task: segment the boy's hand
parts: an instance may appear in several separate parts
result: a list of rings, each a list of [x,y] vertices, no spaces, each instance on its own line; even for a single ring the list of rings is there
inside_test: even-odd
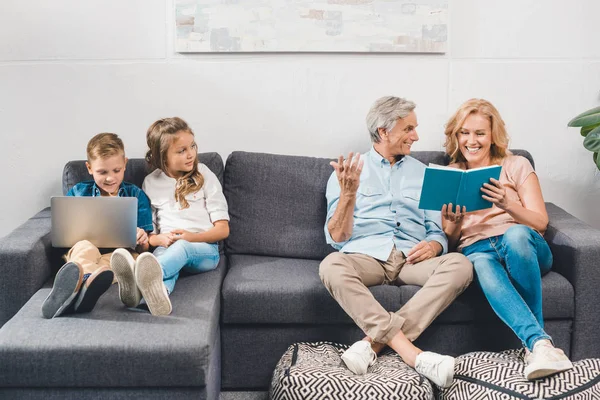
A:
[[[193,241],[191,235],[192,237],[193,233],[183,229],[175,229],[170,232],[171,233],[173,237],[173,241],[181,240],[185,240],[189,242]]]
[[[137,230],[136,240],[136,244],[139,246],[144,246],[148,245],[148,236],[146,232],[142,229],[138,227]]]

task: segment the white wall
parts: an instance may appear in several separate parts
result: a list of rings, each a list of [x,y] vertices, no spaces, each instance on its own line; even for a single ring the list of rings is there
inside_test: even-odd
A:
[[[2,0],[0,7],[0,117],[2,189],[0,200],[0,238],[49,204],[49,196],[61,194],[61,171],[67,160],[84,158],[87,140],[96,133],[110,130],[123,136],[129,157],[143,157],[145,130],[156,118],[177,115],[187,119],[197,134],[201,151],[217,151],[225,158],[232,150],[240,150],[331,157],[353,150],[366,150],[370,144],[363,119],[372,101],[385,94],[401,95],[417,102],[421,140],[413,150],[441,150],[443,123],[459,104],[472,96],[491,99],[502,113],[512,137],[512,147],[529,149],[535,159],[545,198],[600,229],[600,177],[576,130],[565,128],[572,116],[599,103],[600,77],[600,25],[597,20],[600,4],[597,0],[562,1],[520,0],[450,0],[450,26],[449,51],[443,55],[345,54],[253,54],[180,55],[173,52],[173,0],[53,0]]]

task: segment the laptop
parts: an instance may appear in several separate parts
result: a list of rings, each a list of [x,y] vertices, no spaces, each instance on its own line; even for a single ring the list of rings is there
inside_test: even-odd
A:
[[[99,248],[134,248],[136,244],[137,224],[137,198],[133,197],[51,197],[51,238],[53,247],[60,247],[69,248],[75,245],[78,241],[87,240]]]

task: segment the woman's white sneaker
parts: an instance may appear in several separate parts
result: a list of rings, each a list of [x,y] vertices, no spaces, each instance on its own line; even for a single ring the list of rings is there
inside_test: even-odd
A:
[[[537,342],[533,350],[526,358],[526,367],[524,373],[527,380],[532,380],[546,377],[553,374],[573,368],[573,364],[564,353],[562,350],[553,346],[549,343],[541,343]]]

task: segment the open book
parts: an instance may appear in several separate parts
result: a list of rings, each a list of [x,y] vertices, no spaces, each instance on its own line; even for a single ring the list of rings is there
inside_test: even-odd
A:
[[[440,211],[444,204],[452,203],[454,208],[456,205],[465,206],[467,212],[475,211],[492,207],[492,203],[482,198],[483,191],[480,190],[484,183],[489,183],[490,178],[500,179],[501,166],[497,165],[464,170],[431,164],[426,168],[419,206],[420,209],[433,210]]]

